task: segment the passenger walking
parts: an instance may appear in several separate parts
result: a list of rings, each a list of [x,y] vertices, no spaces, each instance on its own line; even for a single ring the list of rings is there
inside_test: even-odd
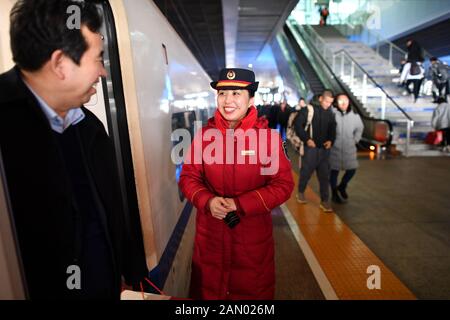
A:
[[[406,58],[407,62],[424,62],[424,53],[423,49],[419,43],[415,40],[411,39],[408,39],[406,43],[407,49]]]
[[[329,11],[327,7],[325,6],[320,8],[319,7],[320,19],[320,24],[321,26],[325,26],[327,23],[327,19],[329,15]]]
[[[431,76],[434,88],[436,88],[437,94],[433,91],[434,101],[432,102],[437,102],[439,98],[445,102],[447,102],[447,94],[450,94],[447,92],[448,80],[449,82],[448,73],[447,67],[440,61],[435,57],[431,57],[430,60],[431,64],[430,69]]]
[[[289,140],[291,144],[295,151],[299,153],[298,162],[299,163],[298,168],[301,168],[301,159],[303,155],[304,148],[301,147],[302,145],[300,138],[297,135],[294,127],[295,121],[299,113],[302,109],[302,108],[306,108],[307,106],[304,99],[300,98],[294,110],[290,113],[287,125],[286,136],[287,140]]]
[[[124,215],[130,216],[131,212],[124,212],[112,142],[108,136],[103,125],[95,115],[83,106],[96,92],[95,86],[106,73],[102,60],[103,46],[102,37],[99,33],[102,21],[96,7],[89,2],[62,0],[24,0],[16,2],[12,10],[10,30],[12,54],[16,66],[0,76],[0,143],[24,274],[30,299],[120,299],[122,277],[137,288],[148,272],[145,260],[142,238],[133,240]],[[67,26],[67,10],[71,5],[80,8],[81,28],[69,30]]]
[[[446,152],[450,152],[450,105],[441,98],[439,98],[438,102],[439,104],[433,112],[431,121],[432,127],[436,130],[442,130],[443,134],[443,149],[442,151]]]
[[[298,102],[296,106],[295,105],[295,110],[298,111],[299,111],[303,108],[306,107],[306,103],[304,98],[302,97],[301,97]]]
[[[296,133],[304,143],[304,155],[302,159],[298,189],[297,199],[299,203],[307,203],[304,194],[309,180],[314,171],[316,171],[320,186],[321,208],[324,212],[333,212],[329,200],[329,178],[330,168],[329,164],[330,150],[334,142],[336,134],[336,123],[334,113],[330,108],[334,99],[333,94],[331,90],[324,90],[318,100],[319,104],[313,104],[312,130],[306,127],[308,116],[308,108],[303,108],[296,119],[294,124]]]
[[[421,63],[412,61],[414,62],[407,62],[404,66],[400,79],[400,83],[404,85],[408,93],[414,95],[414,103],[417,101],[420,91],[421,86],[425,75],[425,71]],[[413,90],[412,92],[409,85],[413,84]]]
[[[330,182],[332,193],[332,200],[336,203],[342,203],[348,199],[347,188],[348,184],[355,174],[358,166],[357,157],[357,150],[356,145],[361,138],[364,128],[362,121],[359,115],[352,110],[349,98],[346,94],[341,93],[337,95],[334,105],[332,109],[335,115],[336,123],[336,139],[331,149],[330,160],[331,173],[330,174]],[[339,184],[337,184],[339,173],[343,169],[345,172]]]
[[[286,99],[284,99],[280,105],[277,114],[277,127],[279,128],[281,137],[282,137],[282,140],[286,140],[286,130],[288,122],[289,117],[291,113],[291,108],[287,103]]]
[[[217,90],[217,109],[214,116],[195,138],[185,158],[179,182],[180,188],[186,197],[197,208],[195,241],[192,262],[191,297],[195,299],[274,299],[275,285],[274,250],[271,210],[285,202],[289,198],[294,186],[290,163],[285,154],[280,136],[276,131],[259,127],[257,120],[257,113],[253,103],[258,84],[252,71],[244,69],[222,69],[218,81],[211,82],[211,86]],[[270,150],[270,157],[264,154],[264,150]]]

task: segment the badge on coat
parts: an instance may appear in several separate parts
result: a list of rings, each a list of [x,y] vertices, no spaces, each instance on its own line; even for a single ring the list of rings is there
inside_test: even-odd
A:
[[[255,150],[242,150],[241,152],[241,156],[255,156],[256,154]]]

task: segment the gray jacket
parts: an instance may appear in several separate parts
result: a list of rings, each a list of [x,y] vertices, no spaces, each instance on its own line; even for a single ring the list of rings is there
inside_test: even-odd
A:
[[[446,83],[448,80],[448,73],[447,66],[442,63],[443,62],[438,61],[437,63],[431,65],[430,67],[432,79],[435,84],[439,84]]]
[[[343,114],[340,111],[333,107],[333,111],[335,114],[335,119],[337,124],[336,131],[336,139],[331,150],[330,159],[330,165],[332,170],[344,170],[355,169],[358,167],[357,156],[357,150],[356,145],[361,138],[363,132],[364,126],[359,115],[352,111]]]
[[[433,112],[432,118],[431,121],[432,127],[436,130],[440,130],[448,128],[450,128],[450,105],[447,103],[442,103],[437,106]]]

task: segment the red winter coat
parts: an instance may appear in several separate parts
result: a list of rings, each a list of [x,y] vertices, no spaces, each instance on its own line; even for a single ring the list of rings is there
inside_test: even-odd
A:
[[[193,159],[194,152],[200,152],[200,148],[195,148],[193,143],[187,154],[180,178],[179,185],[183,193],[197,209],[195,244],[192,262],[191,295],[193,299],[273,299],[275,286],[274,249],[271,210],[285,202],[289,198],[294,186],[290,163],[284,154],[279,134],[268,129],[262,127],[257,121],[257,110],[252,106],[246,116],[234,129],[242,129],[246,132],[253,128],[257,134],[257,150],[252,151],[247,136],[245,146],[239,143],[243,138],[234,139],[234,148],[238,148],[237,152],[232,152],[236,163],[236,155],[245,154],[244,164],[207,164],[207,150],[211,150],[212,141],[202,141],[208,129],[214,129],[226,142],[228,124],[217,110],[215,115],[195,138],[205,153],[203,164],[188,164],[186,159]],[[238,208],[237,213],[241,219],[240,223],[232,230],[223,221],[214,218],[207,207],[208,200],[216,196],[234,198]],[[270,175],[262,175],[260,170],[271,165],[258,156],[260,145],[264,142],[258,134],[263,134],[268,137],[265,145],[270,146],[271,137],[274,141],[272,148],[267,147],[271,156],[278,157],[280,166]],[[256,164],[249,164],[249,158],[256,157]],[[225,151],[223,157],[225,163]]]

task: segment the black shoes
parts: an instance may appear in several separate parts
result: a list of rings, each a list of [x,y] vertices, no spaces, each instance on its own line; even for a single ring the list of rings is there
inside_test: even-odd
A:
[[[342,199],[344,203],[347,199],[348,201],[348,194],[346,193],[346,189],[341,186],[339,186],[338,185],[337,190],[342,198]]]
[[[335,203],[341,204],[344,203],[344,202],[339,195],[337,191],[337,189],[333,189],[335,190],[332,190],[332,201]]]

